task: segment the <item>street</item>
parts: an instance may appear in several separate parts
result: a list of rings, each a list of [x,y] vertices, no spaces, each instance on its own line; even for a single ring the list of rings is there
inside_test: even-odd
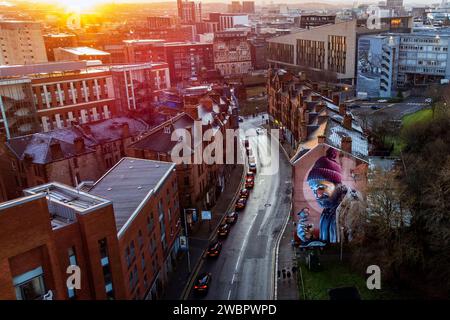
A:
[[[291,168],[283,153],[279,149],[279,171],[269,175],[264,175],[270,155],[270,137],[262,132],[248,137],[252,150],[257,162],[257,173],[254,188],[251,192],[246,208],[240,212],[237,223],[233,225],[227,238],[223,240],[223,248],[218,258],[205,258],[199,273],[208,272],[212,273],[212,280],[208,294],[203,297],[198,297],[191,292],[189,299],[216,299],[220,300],[251,299],[273,299],[275,248],[276,239],[279,235],[290,209],[291,195]],[[240,122],[240,128],[244,131],[262,124],[261,116]],[[241,141],[245,136],[241,134]]]

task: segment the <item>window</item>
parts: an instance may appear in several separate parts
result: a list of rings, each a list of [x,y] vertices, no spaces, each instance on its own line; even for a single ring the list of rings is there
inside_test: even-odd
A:
[[[18,276],[14,277],[13,284],[15,288],[17,300],[34,300],[39,299],[46,293],[45,286],[43,276],[43,271],[42,267],[39,267]]]
[[[115,298],[114,293],[112,277],[111,268],[110,269],[108,250],[107,244],[107,240],[108,239],[104,238],[98,241],[99,245],[100,255],[101,260],[100,261],[102,266],[103,272],[104,281],[105,285],[105,289],[106,295],[108,299],[113,299]]]

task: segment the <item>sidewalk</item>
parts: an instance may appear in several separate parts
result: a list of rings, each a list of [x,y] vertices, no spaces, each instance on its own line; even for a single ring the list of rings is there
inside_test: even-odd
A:
[[[168,300],[175,300],[182,299],[182,295],[191,275],[197,268],[202,260],[203,254],[207,248],[211,237],[215,235],[216,230],[234,199],[237,191],[240,190],[243,172],[243,165],[238,165],[232,170],[230,179],[226,185],[224,190],[216,204],[212,209],[212,216],[211,225],[207,222],[203,222],[189,237],[191,273],[188,272],[188,261],[186,252],[177,262],[176,270],[169,276],[169,280],[166,289],[165,295],[163,299]]]
[[[279,245],[277,277],[277,300],[299,300],[299,290],[297,278],[297,272],[293,272],[292,267],[297,266],[295,251],[294,247],[291,245],[292,235],[295,229],[293,222],[291,215]],[[290,277],[288,277],[288,272],[290,273]]]

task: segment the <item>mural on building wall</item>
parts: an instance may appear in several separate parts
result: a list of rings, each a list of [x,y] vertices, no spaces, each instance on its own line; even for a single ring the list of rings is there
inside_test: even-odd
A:
[[[360,218],[365,202],[360,188],[365,188],[365,173],[368,166],[365,162],[343,153],[332,147],[327,148],[306,156],[296,168],[297,172],[295,176],[294,207],[297,220],[296,240],[305,245],[318,241],[325,243],[338,243],[343,235],[350,241],[353,236],[354,223]]]

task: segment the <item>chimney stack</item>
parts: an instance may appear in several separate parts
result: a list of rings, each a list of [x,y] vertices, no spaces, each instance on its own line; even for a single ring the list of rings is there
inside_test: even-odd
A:
[[[121,127],[122,129],[122,138],[128,138],[130,136],[130,132],[129,125],[126,121],[125,123],[123,123]]]
[[[319,135],[318,138],[318,144],[322,144],[325,143],[326,139],[326,136],[324,135]]]
[[[349,130],[353,129],[352,128],[352,120],[353,120],[351,115],[347,113],[347,114],[344,115],[343,120],[343,127]]]
[[[334,104],[337,106],[339,105],[340,101],[339,95],[333,95],[332,99]]]
[[[339,105],[339,113],[341,116],[345,116],[347,112],[347,108],[346,104],[342,103],[340,104]]]
[[[60,142],[54,139],[50,145],[50,152],[53,160],[55,160],[63,158],[63,154]]]
[[[85,147],[84,140],[82,137],[76,137],[73,142],[75,146],[75,152],[78,154],[82,153]]]
[[[341,148],[344,152],[351,153],[352,149],[352,138],[350,136],[346,136],[341,139]]]

